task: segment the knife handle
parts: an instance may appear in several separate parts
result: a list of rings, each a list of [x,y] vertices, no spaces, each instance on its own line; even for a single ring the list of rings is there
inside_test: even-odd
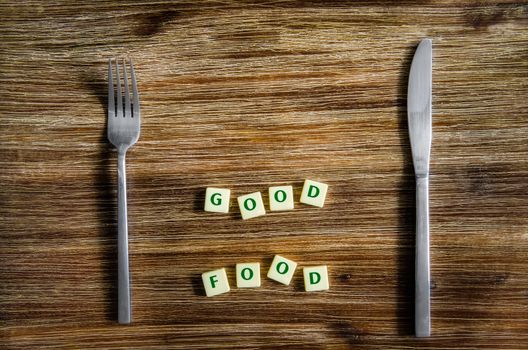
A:
[[[428,176],[416,176],[416,240],[415,263],[415,333],[417,337],[429,337],[431,332],[430,313],[430,273],[429,250],[429,223]]]

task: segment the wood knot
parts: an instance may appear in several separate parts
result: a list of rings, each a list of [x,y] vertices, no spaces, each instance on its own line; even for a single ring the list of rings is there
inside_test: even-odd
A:
[[[507,273],[501,273],[503,274],[498,274],[493,277],[493,279],[492,283],[495,285],[500,285],[505,283],[509,277]]]
[[[505,19],[505,13],[503,9],[497,8],[486,7],[471,11],[466,16],[467,21],[473,28],[477,29],[486,28],[492,25],[497,24],[501,22]]]
[[[332,325],[337,334],[348,342],[349,345],[355,345],[363,343],[363,338],[365,334],[360,330],[354,327],[346,322],[337,322]]]
[[[494,6],[490,6],[489,4],[481,3],[476,3],[476,4],[467,8],[465,16],[466,21],[475,29],[485,29],[489,27],[509,20],[526,19],[526,16],[528,9],[524,4],[498,4]]]
[[[149,13],[138,16],[135,18],[139,21],[139,25],[136,28],[135,33],[136,35],[145,36],[152,36],[160,32],[166,24],[173,20],[181,15],[179,11],[172,10],[163,11],[154,13]]]
[[[339,276],[340,280],[345,282],[351,279],[352,277],[352,275],[347,273],[348,274],[342,274]]]
[[[437,284],[436,281],[432,280],[431,279],[430,286],[430,290],[433,290],[437,288]]]

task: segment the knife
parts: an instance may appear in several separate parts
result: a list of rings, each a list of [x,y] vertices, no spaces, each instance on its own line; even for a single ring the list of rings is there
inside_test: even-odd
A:
[[[432,135],[432,114],[431,110],[432,98],[432,39],[423,39],[417,47],[411,66],[408,84],[408,98],[407,102],[408,124],[416,184],[416,239],[415,262],[415,336],[420,337],[429,337],[431,332],[430,315],[430,285],[429,240],[429,208],[428,197],[429,165]]]

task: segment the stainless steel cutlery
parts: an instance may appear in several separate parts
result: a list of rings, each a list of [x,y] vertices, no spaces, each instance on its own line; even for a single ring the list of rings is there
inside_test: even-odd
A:
[[[415,334],[419,337],[427,337],[431,333],[430,310],[430,273],[429,250],[429,214],[428,193],[429,165],[432,136],[432,40],[424,39],[420,43],[415,53],[409,74],[407,107],[409,132],[416,183],[416,240],[415,263]],[[128,255],[128,234],[125,156],[128,149],[137,142],[140,132],[140,111],[138,91],[132,60],[127,63],[123,59],[121,67],[118,60],[108,60],[108,139],[116,147],[118,155],[118,321],[122,324],[131,323],[131,303]],[[113,78],[114,67],[116,79]]]
[[[128,64],[130,73],[132,97],[130,91],[127,70],[127,63],[123,60],[122,70],[123,76],[123,81],[121,81],[121,68],[117,59],[115,62],[116,80],[114,84],[113,73],[114,65],[111,58],[108,63],[108,140],[116,147],[118,155],[118,323],[127,324],[131,322],[131,307],[130,284],[128,253],[128,233],[126,179],[125,157],[128,149],[137,142],[140,132],[140,112],[139,97],[134,69],[131,59]]]
[[[416,239],[415,262],[415,333],[417,337],[429,337],[431,332],[430,311],[430,270],[429,247],[429,203],[428,199],[429,165],[432,135],[432,40],[424,39],[420,43],[415,53],[411,66],[408,84],[408,96],[407,107],[409,132],[416,183]]]

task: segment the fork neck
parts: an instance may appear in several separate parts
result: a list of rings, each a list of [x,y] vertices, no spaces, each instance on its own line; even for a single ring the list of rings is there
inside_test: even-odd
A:
[[[118,148],[117,146],[118,157],[122,157],[124,158],[128,149],[128,147],[124,146],[119,146]]]
[[[125,161],[127,148],[123,147],[120,147],[117,149],[118,153],[118,169],[124,172],[125,166]]]
[[[126,156],[126,151],[122,151],[124,152],[118,152],[118,165],[124,165]]]

